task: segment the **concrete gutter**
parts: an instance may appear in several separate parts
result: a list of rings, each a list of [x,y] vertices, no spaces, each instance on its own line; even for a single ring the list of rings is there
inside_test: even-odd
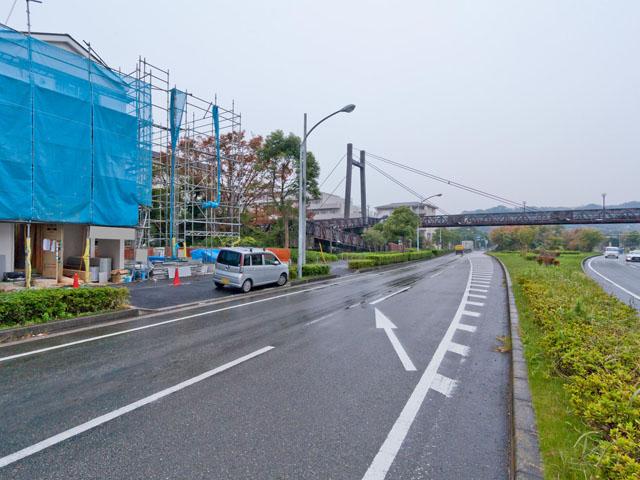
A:
[[[47,335],[63,331],[82,328],[124,319],[128,319],[137,317],[146,311],[136,308],[126,308],[124,309],[98,314],[53,321],[45,323],[0,330],[0,344],[3,344],[41,335]]]
[[[505,276],[508,300],[508,306],[510,321],[510,330],[512,347],[511,352],[512,367],[511,372],[511,392],[512,426],[511,430],[512,470],[511,478],[515,480],[524,480],[543,479],[543,469],[540,454],[539,442],[535,416],[528,379],[527,367],[524,355],[522,342],[520,336],[519,317],[513,293],[511,278],[505,265],[498,258],[493,257],[501,266]]]

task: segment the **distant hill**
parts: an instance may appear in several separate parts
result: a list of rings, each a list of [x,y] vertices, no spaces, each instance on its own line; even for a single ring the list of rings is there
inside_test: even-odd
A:
[[[567,225],[566,228],[587,227],[591,227],[596,228],[607,234],[620,233],[635,230],[640,230],[640,224],[611,224],[609,225]],[[507,207],[503,205],[499,205],[486,209],[468,210],[461,213],[502,213],[517,212],[523,210],[520,208]],[[584,206],[572,207],[531,207],[531,210],[568,210],[581,209],[588,210],[601,209],[603,205],[593,204],[582,205]],[[640,201],[631,201],[616,205],[606,205],[606,208],[640,208]],[[481,227],[484,231],[489,230],[494,227]]]
[[[527,206],[527,209],[536,210],[572,210],[577,209],[579,210],[584,209],[586,210],[601,209],[603,205],[593,204],[582,205],[584,206],[570,207],[557,207],[535,206],[531,207]],[[521,208],[509,207],[502,205],[486,209],[468,210],[463,211],[462,213],[504,213],[521,211]],[[606,205],[606,208],[640,208],[640,201],[630,201],[616,205]]]

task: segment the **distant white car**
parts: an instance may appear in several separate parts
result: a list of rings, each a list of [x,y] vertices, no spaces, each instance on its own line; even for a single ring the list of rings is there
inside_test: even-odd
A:
[[[626,261],[631,262],[640,262],[640,250],[634,250],[629,252],[626,256]]]
[[[607,258],[613,258],[618,259],[619,257],[619,251],[618,247],[606,247],[604,251],[604,257]]]

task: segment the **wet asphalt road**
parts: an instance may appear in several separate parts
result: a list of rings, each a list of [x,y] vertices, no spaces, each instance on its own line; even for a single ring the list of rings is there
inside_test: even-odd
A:
[[[347,479],[446,478],[501,479],[509,477],[509,356],[496,350],[508,326],[502,273],[495,261],[478,253],[461,258],[449,256],[385,271],[354,275],[315,284],[266,291],[245,299],[235,296],[222,303],[144,317],[134,321],[0,348],[0,466],[1,479],[146,479]]]
[[[602,256],[595,257],[588,260],[585,265],[585,269],[586,273],[599,283],[606,291],[616,296],[621,300],[626,303],[633,306],[640,311],[640,262],[626,262],[623,254],[617,259],[606,259]]]

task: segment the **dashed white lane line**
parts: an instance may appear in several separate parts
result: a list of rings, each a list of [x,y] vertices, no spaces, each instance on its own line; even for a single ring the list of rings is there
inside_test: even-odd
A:
[[[32,455],[49,447],[59,443],[142,407],[197,383],[265,353],[275,348],[272,346],[267,346],[232,361],[168,388],[151,395],[125,406],[72,428],[4,457],[0,458],[0,468]]]
[[[444,274],[444,270],[443,270],[441,271],[440,271],[430,276],[430,278],[434,278],[442,274],[443,272]]]
[[[476,317],[476,318],[481,316],[481,313],[473,311],[465,310],[462,313],[462,314],[467,316]]]
[[[469,291],[479,292],[484,293],[488,293],[488,291],[487,289],[475,288],[470,288]]]
[[[476,331],[477,329],[477,327],[476,326],[464,324],[460,323],[458,326],[458,329],[472,333]]]
[[[410,289],[412,287],[407,286],[407,287],[401,289],[397,291],[391,293],[387,295],[369,303],[371,305],[375,305],[385,300],[394,296]]]
[[[449,346],[449,351],[456,353],[462,356],[468,356],[470,348],[467,346],[456,343],[452,341]]]
[[[471,277],[473,273],[473,262],[469,261],[470,265],[470,271],[465,290],[456,312],[447,330],[419,381],[365,474],[362,480],[383,480],[394,461],[401,446],[412,425],[429,390],[438,388],[439,393],[451,394],[455,386],[454,381],[440,375],[437,371],[451,345],[453,336],[457,329],[472,331],[468,325],[460,324],[466,302],[466,298],[470,289]]]
[[[486,295],[474,294],[469,293],[468,296],[469,297],[475,298],[486,299],[487,297]]]
[[[467,303],[467,305],[477,306],[482,307],[486,304],[482,302],[471,301],[469,300],[465,303]]]
[[[592,263],[593,259],[589,259],[587,263],[588,266],[594,273],[613,285],[619,289],[630,295],[636,299],[640,300],[640,295],[638,295],[623,287],[617,283],[607,277],[603,275],[593,268]]]
[[[436,391],[447,397],[451,397],[452,396],[457,385],[457,381],[445,376],[440,374],[436,374],[432,383],[431,388]]]

